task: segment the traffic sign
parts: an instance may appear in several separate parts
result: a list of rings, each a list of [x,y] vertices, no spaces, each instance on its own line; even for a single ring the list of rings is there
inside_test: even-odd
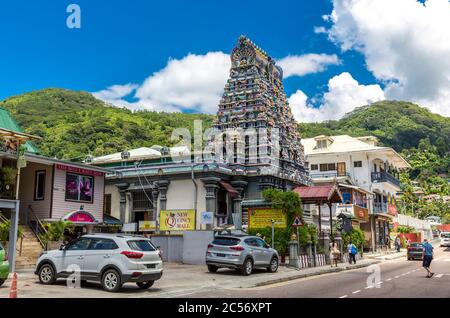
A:
[[[292,225],[293,227],[297,227],[302,226],[304,225],[302,220],[298,217],[296,217]]]

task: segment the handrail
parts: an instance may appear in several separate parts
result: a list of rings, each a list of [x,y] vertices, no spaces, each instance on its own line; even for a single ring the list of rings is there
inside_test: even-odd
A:
[[[29,220],[28,219],[28,224],[43,248],[45,249],[46,247],[46,245],[42,240],[40,236],[41,233],[39,232],[43,232],[43,234],[47,234],[48,232],[44,225],[41,221],[37,216],[30,205],[28,208],[29,212],[31,212],[30,214],[34,219],[36,222],[36,227],[35,229],[31,223],[33,221]]]

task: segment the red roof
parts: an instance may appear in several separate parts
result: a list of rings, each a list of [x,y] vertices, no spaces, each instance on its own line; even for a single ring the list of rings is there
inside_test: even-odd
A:
[[[303,187],[298,187],[293,190],[294,192],[298,193],[303,203],[312,202],[325,201],[338,202],[342,202],[342,196],[337,186],[335,185],[323,185],[319,186]]]
[[[437,228],[439,231],[444,232],[450,232],[450,224],[441,224],[443,225],[438,225]]]

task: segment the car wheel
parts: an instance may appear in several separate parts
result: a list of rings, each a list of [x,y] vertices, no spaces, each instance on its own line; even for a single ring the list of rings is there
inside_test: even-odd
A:
[[[53,284],[56,280],[55,271],[52,265],[48,264],[45,264],[41,266],[38,273],[40,283],[47,285],[49,285]]]
[[[269,272],[273,273],[277,272],[278,268],[278,258],[274,257],[271,259],[270,266],[266,268]]]
[[[244,263],[241,269],[241,273],[245,276],[247,276],[251,274],[253,269],[253,263],[252,259],[248,258],[244,261]]]
[[[5,280],[4,279],[0,279],[0,286],[2,286],[4,284]]]
[[[148,281],[146,282],[138,282],[136,283],[139,288],[142,289],[147,289],[151,287],[152,285],[153,287],[154,281]]]
[[[208,271],[212,273],[216,273],[218,269],[218,267],[214,265],[207,265],[208,269]]]
[[[102,281],[101,281],[103,289],[110,292],[116,292],[122,287],[121,278],[119,274],[116,270],[112,269],[111,269],[109,270],[108,270],[103,274]]]

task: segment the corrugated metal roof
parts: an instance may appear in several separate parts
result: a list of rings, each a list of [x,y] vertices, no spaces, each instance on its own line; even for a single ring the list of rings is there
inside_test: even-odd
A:
[[[2,107],[0,107],[0,128],[6,129],[15,132],[23,133],[24,132],[20,126],[18,124],[12,117],[9,111]],[[25,145],[26,149],[27,152],[36,153],[38,153],[38,151],[31,142],[27,141],[26,141]]]
[[[336,185],[322,185],[320,186],[302,187],[298,187],[293,190],[294,192],[298,193],[302,201],[327,200],[325,201],[342,202],[342,196],[339,190]]]

